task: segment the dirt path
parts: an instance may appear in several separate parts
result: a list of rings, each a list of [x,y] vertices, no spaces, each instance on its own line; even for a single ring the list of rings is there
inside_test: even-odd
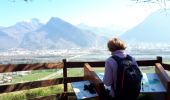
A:
[[[55,77],[57,75],[61,75],[63,72],[62,68],[61,70],[58,70],[58,71],[51,74],[43,78],[39,79],[40,80],[44,80]]]

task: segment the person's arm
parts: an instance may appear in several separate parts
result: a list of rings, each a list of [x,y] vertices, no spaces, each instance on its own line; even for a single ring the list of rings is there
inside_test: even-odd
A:
[[[107,61],[106,59],[105,65],[105,69],[104,73],[103,82],[106,86],[111,86],[111,85],[113,82],[113,69],[111,69],[111,64],[108,59]]]

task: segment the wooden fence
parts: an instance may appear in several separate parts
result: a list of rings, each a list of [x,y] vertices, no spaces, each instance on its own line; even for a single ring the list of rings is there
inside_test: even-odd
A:
[[[88,63],[90,66],[95,67],[104,67],[105,62],[104,61],[88,62],[76,62],[66,61],[66,59],[63,59],[63,62],[57,63],[50,63],[26,64],[14,64],[0,65],[0,73],[10,72],[23,71],[38,70],[51,69],[55,69],[62,68],[63,70],[63,77],[61,78],[52,79],[35,81],[31,82],[19,83],[7,85],[1,85],[0,88],[0,93],[5,93],[17,91],[30,89],[44,87],[55,85],[63,84],[64,86],[64,92],[62,93],[48,96],[32,98],[27,98],[30,100],[50,100],[50,98],[63,99],[65,100],[68,99],[68,96],[74,96],[76,95],[72,92],[68,92],[68,83],[73,82],[84,80],[84,77],[69,77],[67,74],[67,68],[83,68],[85,63]],[[170,70],[170,65],[162,63],[162,57],[158,57],[154,60],[143,60],[137,61],[138,65],[143,67],[146,66],[155,66],[155,63],[160,63],[166,70]]]

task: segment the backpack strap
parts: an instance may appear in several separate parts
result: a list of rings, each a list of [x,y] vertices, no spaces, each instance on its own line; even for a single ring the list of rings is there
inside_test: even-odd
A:
[[[127,54],[126,59],[130,60],[130,61],[134,60],[131,58],[133,57]]]
[[[125,58],[120,58],[120,57],[115,55],[111,56],[118,64],[124,59],[127,59],[132,61],[132,57],[131,56],[127,54]]]

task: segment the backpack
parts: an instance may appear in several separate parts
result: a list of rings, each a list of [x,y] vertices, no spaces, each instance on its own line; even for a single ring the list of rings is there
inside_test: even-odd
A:
[[[124,58],[121,58],[119,57],[115,55],[111,57],[117,62],[118,65],[117,72],[116,88],[114,90],[114,83],[112,84],[112,88],[114,91],[116,100],[136,100],[140,93],[141,86],[142,74],[139,68],[138,69],[138,65],[134,64],[133,65],[132,58],[130,55],[126,55],[128,56]]]

